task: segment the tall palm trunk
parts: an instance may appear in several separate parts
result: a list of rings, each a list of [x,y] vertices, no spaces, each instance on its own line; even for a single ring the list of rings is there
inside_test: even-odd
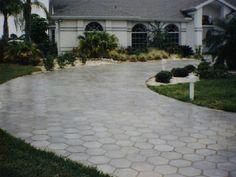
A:
[[[31,41],[31,36],[30,38],[31,34],[31,0],[27,0],[24,8],[24,12],[25,24],[25,37],[26,41]]]
[[[7,13],[3,13],[4,18],[3,33],[3,39],[6,41],[8,41],[9,34],[8,19],[8,14]]]

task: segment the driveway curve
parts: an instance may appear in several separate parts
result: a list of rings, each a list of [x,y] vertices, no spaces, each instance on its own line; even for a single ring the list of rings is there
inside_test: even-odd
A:
[[[196,106],[159,95],[149,90],[145,85],[146,80],[161,70],[161,63],[157,61],[144,63],[130,63],[115,65],[88,66],[19,78],[6,83],[0,86],[0,127],[14,135],[23,139],[36,147],[49,150],[83,163],[94,166],[103,171],[119,177],[180,177],[184,176],[231,177],[236,177],[236,114]],[[169,61],[166,65],[166,69],[187,65],[196,61]]]

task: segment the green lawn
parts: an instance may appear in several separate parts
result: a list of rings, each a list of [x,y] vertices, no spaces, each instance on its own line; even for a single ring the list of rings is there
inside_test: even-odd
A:
[[[236,76],[226,79],[204,80],[197,82],[195,88],[195,100],[191,102],[189,99],[188,93],[189,85],[187,84],[165,85],[166,86],[156,86],[148,87],[152,90],[160,94],[177,99],[183,101],[192,103],[198,105],[232,112],[236,112]]]
[[[39,68],[37,68],[33,66],[25,66],[13,64],[0,64],[0,84],[5,82],[11,79],[21,76],[30,74],[34,72],[41,71],[41,69]]]
[[[0,129],[0,176],[3,177],[110,177],[107,175],[103,174],[95,169],[96,168],[86,167],[76,162],[71,161],[71,160],[56,156],[52,153],[36,149],[31,146],[23,141],[13,137]]]
[[[53,153],[40,150],[36,149],[30,145],[21,140],[14,137],[5,132],[0,129],[0,177],[110,177],[100,172],[96,169],[91,167],[87,167],[83,165],[65,158],[57,156]],[[25,66],[5,64],[0,64],[0,84],[14,78],[25,75],[30,74],[33,72],[39,71],[41,70],[32,66]]]

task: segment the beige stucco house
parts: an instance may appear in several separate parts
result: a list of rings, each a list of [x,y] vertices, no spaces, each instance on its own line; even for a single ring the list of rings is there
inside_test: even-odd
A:
[[[199,45],[203,45],[203,40],[208,30],[213,27],[212,24],[212,19],[217,18],[223,18],[235,14],[236,8],[236,0],[50,0],[50,12],[55,24],[50,32],[51,36],[54,37],[57,43],[59,52],[69,51],[78,45],[78,41],[77,37],[85,31],[96,30],[104,31],[116,35],[119,40],[119,45],[123,47],[134,46],[132,47],[146,45],[147,40],[146,39],[150,23],[157,21],[161,21],[163,24],[163,30],[166,30],[170,35],[171,40],[181,45],[188,45],[194,48]]]

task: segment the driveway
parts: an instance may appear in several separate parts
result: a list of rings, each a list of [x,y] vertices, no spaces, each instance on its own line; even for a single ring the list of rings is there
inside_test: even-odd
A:
[[[161,61],[142,63],[131,63],[116,65],[89,66],[24,77],[13,80],[0,86],[0,127],[32,144],[37,147],[49,150],[85,164],[96,166],[103,171],[119,177],[180,177],[185,176],[236,177],[236,114],[219,111],[196,106],[159,95],[149,90],[145,85],[146,80],[161,70]],[[196,61],[168,61],[166,68],[170,69],[174,67],[187,65]]]

